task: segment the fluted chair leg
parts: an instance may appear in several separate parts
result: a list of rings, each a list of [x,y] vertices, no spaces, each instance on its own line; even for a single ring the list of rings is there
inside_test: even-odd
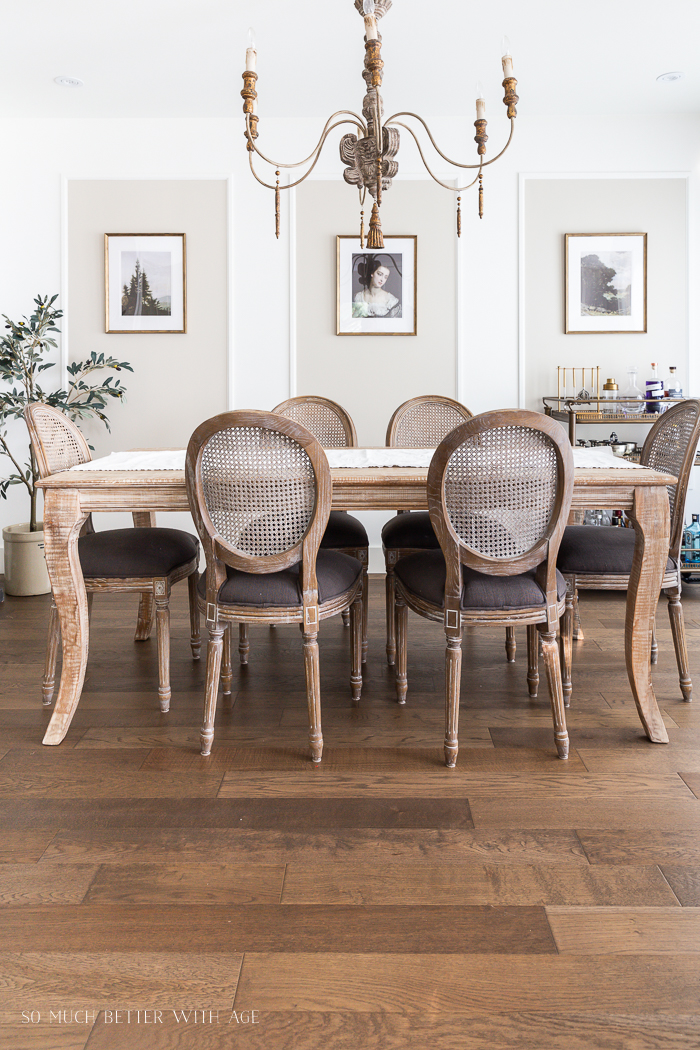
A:
[[[362,631],[361,654],[361,661],[363,665],[367,662],[368,650],[368,633],[369,611],[369,590],[368,567],[366,560],[363,569],[362,594]]]
[[[507,663],[515,662],[516,652],[515,627],[511,625],[506,626],[505,648],[507,657]]]
[[[134,639],[134,641],[144,641],[150,638],[153,629],[155,616],[155,606],[152,591],[143,591],[140,595],[137,623]]]
[[[584,633],[581,625],[579,595],[574,582],[574,608],[573,631],[573,639],[579,641],[584,640]]]
[[[214,735],[214,725],[223,650],[223,643],[224,627],[219,624],[209,630],[209,640],[207,648],[207,661],[205,699],[203,721],[200,737],[200,749],[202,755],[208,756],[211,752]]]
[[[223,695],[227,696],[231,694],[233,673],[232,664],[232,637],[233,625],[229,624],[226,629],[223,636],[222,664],[220,674],[222,691]]]
[[[316,764],[320,763],[322,758],[323,742],[321,723],[320,678],[318,637],[317,632],[303,631],[303,644],[309,723],[309,742],[312,761]]]
[[[358,595],[351,607],[351,648],[352,654],[351,677],[351,693],[353,701],[359,701],[361,695],[362,681],[362,657],[364,626],[364,603],[362,595]]]
[[[169,710],[171,697],[170,674],[170,615],[168,586],[166,580],[156,580],[154,585],[156,612],[156,627],[158,654],[159,676],[159,700],[161,712],[165,713]]]
[[[567,586],[565,610],[560,622],[560,640],[563,694],[565,707],[569,707],[572,693],[572,663],[574,620],[574,596],[572,590]]]
[[[395,608],[396,600],[394,568],[395,558],[392,552],[385,552],[386,578],[385,582],[386,592],[386,652],[388,666],[394,666],[396,657],[396,640],[395,621],[396,617]]]
[[[52,702],[54,692],[58,649],[60,641],[60,624],[56,604],[52,598],[49,619],[45,669],[42,686],[42,700],[44,706],[49,706]]]
[[[537,629],[535,625],[527,625],[527,639],[528,667],[527,676],[528,690],[530,697],[537,697],[538,693],[539,679],[539,669],[538,665],[539,651],[539,641]]]
[[[395,636],[396,642],[395,675],[397,702],[402,705],[406,703],[407,689],[407,633],[408,609],[399,593],[395,591]]]
[[[687,702],[692,701],[692,682],[690,674],[682,606],[679,590],[667,591],[668,603],[668,610],[673,640],[679,675],[679,682],[683,698]]]
[[[462,656],[462,637],[452,637],[448,635],[447,639],[445,659],[445,702],[446,722],[444,748],[446,765],[450,768],[455,768],[458,752],[458,728]]]
[[[201,651],[200,616],[199,612],[197,587],[198,581],[198,573],[194,572],[188,578],[188,589],[190,624],[190,639],[192,655],[192,659],[196,661],[200,659]]]
[[[249,635],[249,625],[242,622],[239,626],[239,656],[241,665],[247,665],[248,661],[250,648]]]
[[[560,759],[567,759],[569,754],[569,740],[566,726],[565,711],[558,646],[555,631],[547,632],[545,625],[544,629],[540,628],[541,641],[544,661],[552,709],[554,728],[554,737],[558,755]]]
[[[650,660],[651,664],[656,664],[658,660],[658,647],[655,618],[652,629],[652,638]]]

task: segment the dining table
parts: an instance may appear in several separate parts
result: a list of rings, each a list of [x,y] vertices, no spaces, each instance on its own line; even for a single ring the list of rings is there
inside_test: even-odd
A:
[[[78,555],[78,538],[89,514],[104,512],[131,512],[135,526],[154,526],[156,513],[189,511],[184,469],[178,458],[165,459],[167,466],[148,470],[148,457],[160,450],[139,450],[146,457],[139,469],[106,469],[100,460],[48,476],[37,483],[44,493],[44,535],[46,562],[61,629],[63,656],[59,693],[42,743],[58,746],[66,736],[81,696],[89,653],[89,622],[87,598]],[[625,510],[636,532],[635,554],[627,592],[624,642],[626,665],[632,695],[646,736],[654,743],[668,743],[668,736],[652,687],[650,657],[655,615],[668,554],[670,522],[668,486],[675,485],[677,479],[646,467],[575,466],[572,512],[603,508]],[[421,465],[335,466],[328,451],[332,481],[332,509],[352,511],[406,511],[427,509],[427,461]],[[141,617],[147,619],[151,611],[142,607]]]

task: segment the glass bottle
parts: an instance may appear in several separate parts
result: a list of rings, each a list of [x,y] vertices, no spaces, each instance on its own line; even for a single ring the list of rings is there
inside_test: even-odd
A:
[[[696,514],[692,514],[692,519],[691,524],[685,532],[686,544],[688,548],[688,559],[691,563],[695,564],[700,562],[700,515]]]
[[[652,377],[646,381],[646,392],[645,396],[646,402],[646,412],[650,414],[658,414],[661,410],[661,404],[658,398],[663,397],[664,389],[663,381],[658,376],[657,367],[657,363],[651,362],[652,373]]]
[[[602,397],[605,401],[610,402],[615,401],[618,396],[618,386],[614,379],[615,378],[608,378],[603,388]],[[605,415],[613,416],[617,415],[617,407],[614,405],[610,405],[603,410]]]
[[[669,373],[668,388],[665,395],[672,398],[682,398],[683,393],[679,377],[677,375],[677,370],[676,366],[669,366]]]
[[[637,384],[638,369],[634,366],[630,366],[627,373],[628,377],[628,381],[627,386],[622,396],[625,400],[623,407],[623,414],[627,416],[637,416],[644,413],[644,396]]]

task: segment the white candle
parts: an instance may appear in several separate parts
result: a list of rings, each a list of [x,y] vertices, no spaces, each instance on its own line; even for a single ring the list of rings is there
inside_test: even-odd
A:
[[[246,71],[251,72],[256,72],[256,57],[257,57],[255,36],[253,28],[249,28],[248,33],[246,56]]]
[[[513,76],[513,68],[512,57],[510,51],[510,45],[508,37],[504,36],[502,42],[502,63],[504,78],[505,79]]]
[[[485,106],[485,101],[483,87],[481,82],[477,80],[476,87],[476,108],[477,120],[485,119],[486,115]]]
[[[377,29],[376,18],[373,16],[365,16],[364,20],[365,28],[365,32],[367,40],[374,40],[378,39],[378,33]]]

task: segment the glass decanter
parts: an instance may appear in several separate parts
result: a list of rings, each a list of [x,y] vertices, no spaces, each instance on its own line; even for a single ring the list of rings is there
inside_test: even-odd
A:
[[[624,415],[634,417],[644,413],[645,409],[644,396],[637,384],[637,379],[638,369],[634,366],[630,366],[628,370],[628,382],[626,388],[621,396],[623,400],[622,410]]]

